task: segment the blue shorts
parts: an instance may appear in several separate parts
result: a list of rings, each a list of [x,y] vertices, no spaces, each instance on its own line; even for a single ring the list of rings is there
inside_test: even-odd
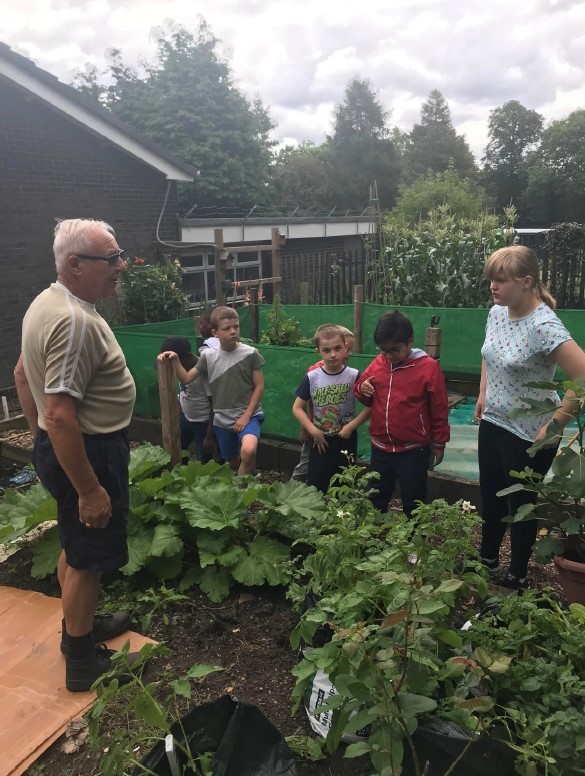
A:
[[[249,422],[241,432],[236,432],[231,429],[222,428],[214,425],[214,430],[217,441],[219,445],[222,458],[227,461],[232,460],[238,456],[240,452],[240,444],[243,437],[247,435],[252,435],[258,438],[260,437],[260,427],[264,419],[264,413],[259,413],[251,418]]]

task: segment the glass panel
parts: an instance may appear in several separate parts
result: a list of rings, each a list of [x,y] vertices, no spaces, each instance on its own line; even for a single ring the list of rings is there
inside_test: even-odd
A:
[[[218,299],[217,298],[215,280],[215,271],[206,271],[207,278],[208,292],[207,301],[214,300]]]
[[[256,253],[246,253],[236,254],[236,262],[238,265],[247,264],[259,264],[261,259],[260,252]]]
[[[201,255],[195,255],[193,256],[183,256],[180,261],[183,268],[199,267],[203,267],[203,263],[204,257]]]
[[[206,301],[205,296],[205,277],[204,272],[190,272],[183,275],[183,292],[195,303]]]

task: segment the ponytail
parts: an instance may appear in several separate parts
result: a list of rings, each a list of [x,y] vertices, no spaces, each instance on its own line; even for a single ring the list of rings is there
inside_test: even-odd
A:
[[[554,311],[556,308],[556,301],[543,282],[540,279],[536,281],[535,291],[535,295],[545,304]]]

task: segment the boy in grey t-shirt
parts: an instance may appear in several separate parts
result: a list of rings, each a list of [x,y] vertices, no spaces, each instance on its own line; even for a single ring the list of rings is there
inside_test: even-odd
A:
[[[239,342],[239,318],[234,309],[227,307],[217,307],[211,315],[212,333],[219,341],[219,348],[203,350],[197,366],[187,371],[182,367],[173,351],[168,351],[159,355],[158,359],[173,358],[178,379],[182,384],[189,384],[202,375],[208,379],[212,397],[214,418],[214,429],[222,456],[239,475],[254,473],[256,453],[260,431],[260,426],[264,419],[260,401],[264,388],[262,369],[265,361],[256,349]]]

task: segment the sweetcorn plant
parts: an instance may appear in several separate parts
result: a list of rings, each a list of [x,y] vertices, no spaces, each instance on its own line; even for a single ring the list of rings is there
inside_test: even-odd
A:
[[[487,307],[490,300],[489,283],[484,274],[484,261],[494,250],[513,243],[516,239],[513,225],[518,215],[513,207],[505,210],[503,220],[488,214],[476,220],[462,220],[451,214],[447,207],[442,206],[430,212],[428,218],[412,227],[389,220],[384,229],[379,255],[374,256],[367,269],[367,297],[369,301],[380,304],[393,305],[443,307]]]

